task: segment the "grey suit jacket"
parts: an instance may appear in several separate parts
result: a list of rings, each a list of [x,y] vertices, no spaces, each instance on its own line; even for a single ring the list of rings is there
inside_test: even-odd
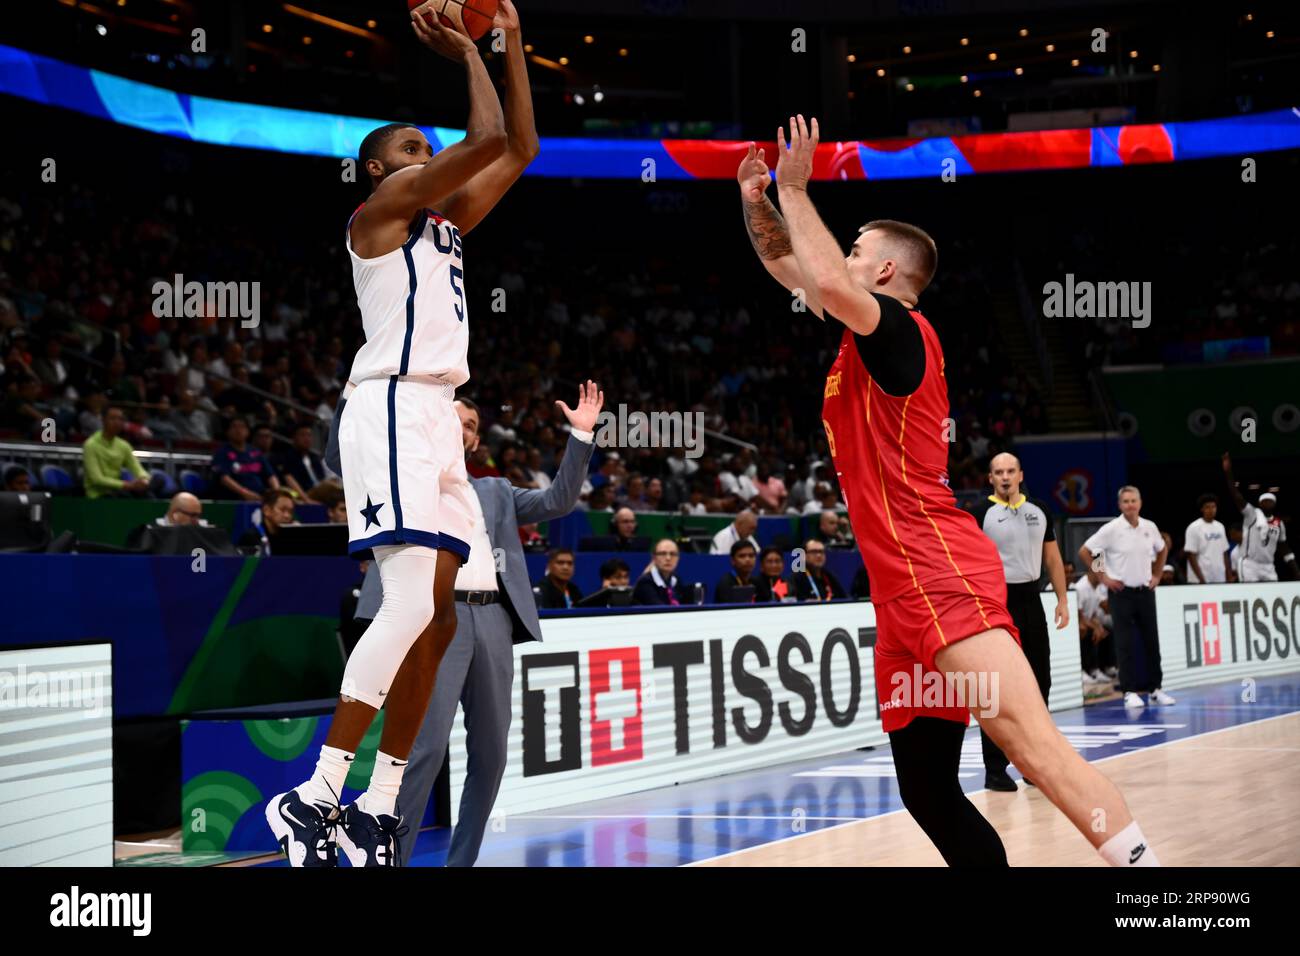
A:
[[[540,624],[518,532],[519,525],[561,518],[571,512],[577,502],[595,444],[571,437],[553,483],[545,491],[514,487],[506,478],[471,478],[470,482],[480,500],[491,546],[503,552],[504,560],[498,562],[498,584],[504,598],[503,603],[513,622],[514,643],[542,639]],[[382,588],[377,563],[372,562],[366,574],[355,617],[372,620],[382,603]],[[342,474],[338,442],[338,427],[346,402],[340,400],[332,423],[325,456],[325,465],[338,474]]]

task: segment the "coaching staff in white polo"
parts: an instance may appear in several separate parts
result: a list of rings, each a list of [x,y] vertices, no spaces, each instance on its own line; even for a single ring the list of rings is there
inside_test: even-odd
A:
[[[1111,592],[1110,603],[1119,669],[1120,690],[1124,693],[1124,707],[1139,708],[1144,706],[1139,690],[1149,690],[1148,703],[1166,705],[1176,703],[1173,697],[1161,691],[1162,673],[1154,589],[1159,585],[1168,549],[1155,523],[1139,516],[1142,502],[1139,490],[1133,486],[1124,486],[1117,494],[1121,515],[1102,526],[1079,549],[1079,558],[1094,586],[1100,580]],[[1144,687],[1137,686],[1135,656],[1139,640],[1145,652],[1147,679]]]
[[[518,532],[519,525],[559,518],[569,513],[576,505],[594,446],[594,430],[604,395],[591,380],[581,387],[576,409],[557,401],[573,429],[553,483],[544,490],[516,488],[505,477],[470,478],[479,507],[470,544],[470,559],[462,565],[455,581],[457,630],[443,657],[424,722],[410,754],[396,804],[408,829],[416,830],[422,820],[435,779],[443,763],[458,700],[465,710],[467,768],[457,824],[453,832],[447,858],[447,866],[471,866],[475,862],[505,769],[514,672],[513,644],[541,638],[541,629]],[[372,561],[358,601],[357,619],[373,618],[382,603],[382,584]],[[457,398],[454,406],[461,420],[466,456],[479,446],[479,414],[473,402]],[[330,432],[325,464],[338,472],[337,427],[343,407],[341,401]],[[398,843],[402,866],[408,865],[416,842],[415,831]]]
[[[1021,492],[1023,473],[1019,459],[1011,453],[1002,453],[991,459],[989,478],[994,491],[971,512],[987,536],[994,542],[1003,564],[1007,585],[1007,608],[1019,632],[1021,645],[1046,703],[1051,685],[1050,646],[1047,624],[1043,610],[1039,582],[1045,564],[1057,601],[1054,617],[1057,630],[1066,628],[1069,623],[1066,576],[1054,529],[1053,518],[1046,504]],[[1008,759],[991,739],[981,731],[987,789],[1010,792],[1018,790],[1016,783],[1007,773]]]

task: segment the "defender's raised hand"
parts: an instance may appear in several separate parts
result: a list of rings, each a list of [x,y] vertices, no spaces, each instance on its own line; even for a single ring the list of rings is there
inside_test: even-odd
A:
[[[747,154],[742,160],[738,169],[737,177],[742,193],[742,197],[745,202],[757,202],[762,199],[772,179],[770,172],[765,161],[765,150],[756,148],[755,144],[750,142]]]
[[[777,138],[779,156],[776,175],[778,188],[792,188],[805,190],[813,172],[813,160],[819,140],[819,126],[816,118],[812,118],[810,130],[801,114],[789,120],[791,135],[788,147],[783,128],[778,128]]]
[[[556,400],[556,404],[561,408],[572,428],[582,431],[594,431],[598,416],[603,406],[604,398],[603,393],[593,381],[589,380],[584,384],[580,384],[579,399],[576,408],[570,408],[563,400]]]

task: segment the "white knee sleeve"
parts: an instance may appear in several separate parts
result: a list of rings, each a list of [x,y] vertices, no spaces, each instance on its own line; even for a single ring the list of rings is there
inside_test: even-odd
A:
[[[407,545],[373,548],[384,590],[380,609],[349,657],[342,682],[341,695],[361,701],[378,709],[383,707],[390,686],[410,648],[432,619],[434,612],[433,591],[438,552],[428,547]]]

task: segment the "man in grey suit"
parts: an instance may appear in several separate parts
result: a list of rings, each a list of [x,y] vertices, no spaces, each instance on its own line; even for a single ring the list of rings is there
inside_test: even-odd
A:
[[[541,629],[518,531],[518,525],[560,518],[576,505],[594,446],[594,430],[604,394],[589,380],[581,389],[576,409],[556,400],[573,429],[553,483],[546,490],[520,489],[503,478],[470,478],[481,510],[470,545],[470,558],[459,570],[455,584],[457,631],[443,658],[427,712],[404,773],[397,804],[408,827],[414,830],[422,820],[435,779],[443,763],[458,700],[464,708],[468,759],[458,822],[453,832],[446,865],[471,866],[476,860],[505,769],[514,671],[513,643],[541,639]],[[355,617],[372,619],[382,603],[382,585],[373,562],[363,585]],[[457,398],[455,405],[461,420],[466,456],[479,446],[479,414],[471,400]],[[340,402],[331,431],[325,463],[337,472],[337,426],[343,406]],[[413,831],[400,843],[401,863],[408,866],[417,839]]]

